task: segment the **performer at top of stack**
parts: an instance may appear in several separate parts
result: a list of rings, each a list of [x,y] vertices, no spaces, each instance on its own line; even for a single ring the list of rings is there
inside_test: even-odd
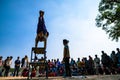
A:
[[[40,16],[39,17],[37,28],[37,35],[35,41],[35,47],[37,47],[39,41],[44,41],[44,48],[46,49],[47,38],[49,34],[46,28],[44,18],[44,11],[40,10],[39,13]]]

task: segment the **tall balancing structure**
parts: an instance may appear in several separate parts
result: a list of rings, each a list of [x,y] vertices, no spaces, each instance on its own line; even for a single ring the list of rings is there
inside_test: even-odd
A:
[[[38,74],[39,73],[47,75],[44,77],[48,78],[48,67],[46,59],[47,58],[46,55],[46,51],[47,53],[46,49],[47,43],[47,39],[49,35],[49,33],[46,28],[44,18],[44,11],[40,10],[39,13],[40,16],[39,16],[37,28],[37,34],[35,40],[35,47],[32,47],[31,52],[31,57],[29,65],[29,70],[28,79],[32,78],[31,79],[33,78],[31,77],[36,77],[36,76],[40,77],[41,75],[32,74],[32,71],[36,70],[37,72],[38,70]],[[38,42],[44,42],[44,47],[38,47]],[[40,56],[44,56],[40,58],[37,57]]]

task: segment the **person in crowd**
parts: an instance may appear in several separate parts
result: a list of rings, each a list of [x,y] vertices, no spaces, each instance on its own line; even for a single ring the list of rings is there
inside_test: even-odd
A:
[[[118,67],[120,67],[120,49],[118,48],[116,48],[117,52],[116,55],[118,60],[117,63]]]
[[[71,74],[73,75],[73,73],[77,72],[75,71],[76,69],[75,70],[76,63],[74,59],[72,57],[70,63]]]
[[[88,63],[89,63],[88,69],[88,73],[89,75],[93,75],[94,73],[94,63],[93,58],[89,55]]]
[[[71,77],[71,71],[69,62],[70,56],[69,48],[68,45],[69,41],[66,39],[63,40],[64,49],[63,56],[63,60],[65,63],[65,77]]]
[[[85,75],[86,74],[87,75],[88,74],[89,64],[87,57],[84,57],[81,62],[82,62],[82,74]]]
[[[80,58],[79,57],[77,63],[78,67],[78,71],[80,75],[84,75],[85,73],[85,62],[83,58],[80,62]]]
[[[60,59],[57,59],[56,66],[57,70],[56,68],[57,72],[56,72],[58,76],[59,74],[60,66],[61,64],[59,60]]]
[[[76,64],[77,62],[77,66],[79,66],[80,58],[78,58]]]
[[[27,68],[28,66],[28,62],[29,64],[28,60],[28,56],[26,54],[24,58],[23,57],[21,63],[22,63],[21,67],[23,68]]]
[[[12,65],[12,60],[13,58],[14,57],[10,56],[10,69]]]
[[[100,62],[100,57],[99,59],[97,55],[95,55],[94,61],[95,71],[95,72],[98,76],[99,72]]]
[[[11,62],[10,61],[10,57],[7,57],[6,61],[5,59],[4,67],[5,71],[4,76],[7,77],[10,69]]]
[[[71,59],[70,64],[71,67],[75,65],[75,61],[72,57]]]
[[[3,71],[3,62],[2,58],[4,57],[0,56],[0,76],[4,76],[2,75]]]
[[[73,60],[73,64],[74,65],[70,66],[71,70],[71,73],[73,76],[77,76],[78,75],[78,71],[77,62],[76,64],[75,60]]]
[[[0,55],[0,71],[3,65],[2,55],[1,57]]]
[[[78,58],[76,63],[77,65],[78,70],[78,74],[82,74],[80,72],[81,65],[80,62],[81,64],[80,58]]]
[[[59,72],[59,76],[63,76],[64,74],[64,64],[62,60],[60,63],[59,71],[57,72]]]
[[[29,64],[28,60],[28,56],[26,54],[24,58],[22,58],[21,63],[21,70],[22,76],[25,76],[24,72],[25,74],[28,70],[28,66]]]
[[[56,67],[57,69],[56,63],[57,63],[56,59],[54,59],[53,66],[53,72],[55,72],[56,74],[57,70]]]
[[[105,74],[110,74],[110,71],[112,60],[110,57],[111,56],[108,56],[104,51],[100,51],[102,52],[101,61],[103,66],[103,70]]]
[[[19,71],[20,67],[20,57],[17,57],[17,60],[15,60],[14,65],[15,63],[14,72],[13,76],[18,76]]]
[[[117,56],[115,52],[116,51],[112,51],[111,56],[111,58],[113,62],[113,65],[116,69],[117,67],[117,65],[118,61]]]
[[[22,58],[21,62],[21,66],[22,70],[21,68],[22,76],[26,76],[28,73],[28,67],[29,63],[28,60],[28,56],[26,54],[24,58]]]
[[[112,64],[111,69],[112,74],[115,74],[117,67],[118,59],[117,61],[117,56],[115,52],[116,51],[112,51],[111,56],[110,56],[112,60],[111,66]]]
[[[36,69],[34,68],[32,68],[31,77],[35,77],[36,75]]]

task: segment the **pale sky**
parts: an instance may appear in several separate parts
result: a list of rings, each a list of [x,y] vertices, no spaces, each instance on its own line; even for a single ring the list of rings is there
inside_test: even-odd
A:
[[[99,58],[100,56],[101,58],[101,51],[104,50],[109,56],[112,50],[116,50],[117,46],[118,47],[120,48],[120,42],[111,41],[111,39],[109,39],[107,34],[101,28],[97,28],[95,24],[95,19],[98,13],[98,7],[100,0],[18,0],[0,0],[0,37],[1,35],[0,42],[0,55],[1,57],[2,55],[4,60],[7,56],[13,56],[13,62],[19,55],[21,59],[22,58],[26,55],[30,56],[31,52],[31,48],[34,47],[35,38],[36,36],[36,32],[39,14],[39,10],[41,10],[45,11],[45,16],[44,16],[47,29],[49,33],[47,48],[47,59],[55,59],[59,58],[61,61],[63,57],[63,47],[62,41],[63,39],[67,39],[70,41],[69,44],[71,58],[74,58],[76,61],[79,56],[79,58],[88,57],[90,54],[94,59],[94,55],[97,54]],[[39,43],[39,47],[40,46],[44,45],[41,43]]]

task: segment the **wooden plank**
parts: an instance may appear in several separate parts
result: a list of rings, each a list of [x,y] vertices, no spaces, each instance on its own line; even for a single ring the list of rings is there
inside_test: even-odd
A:
[[[46,52],[44,47],[36,47],[38,48],[33,47],[32,50],[32,52],[33,50],[35,54],[45,54]]]

